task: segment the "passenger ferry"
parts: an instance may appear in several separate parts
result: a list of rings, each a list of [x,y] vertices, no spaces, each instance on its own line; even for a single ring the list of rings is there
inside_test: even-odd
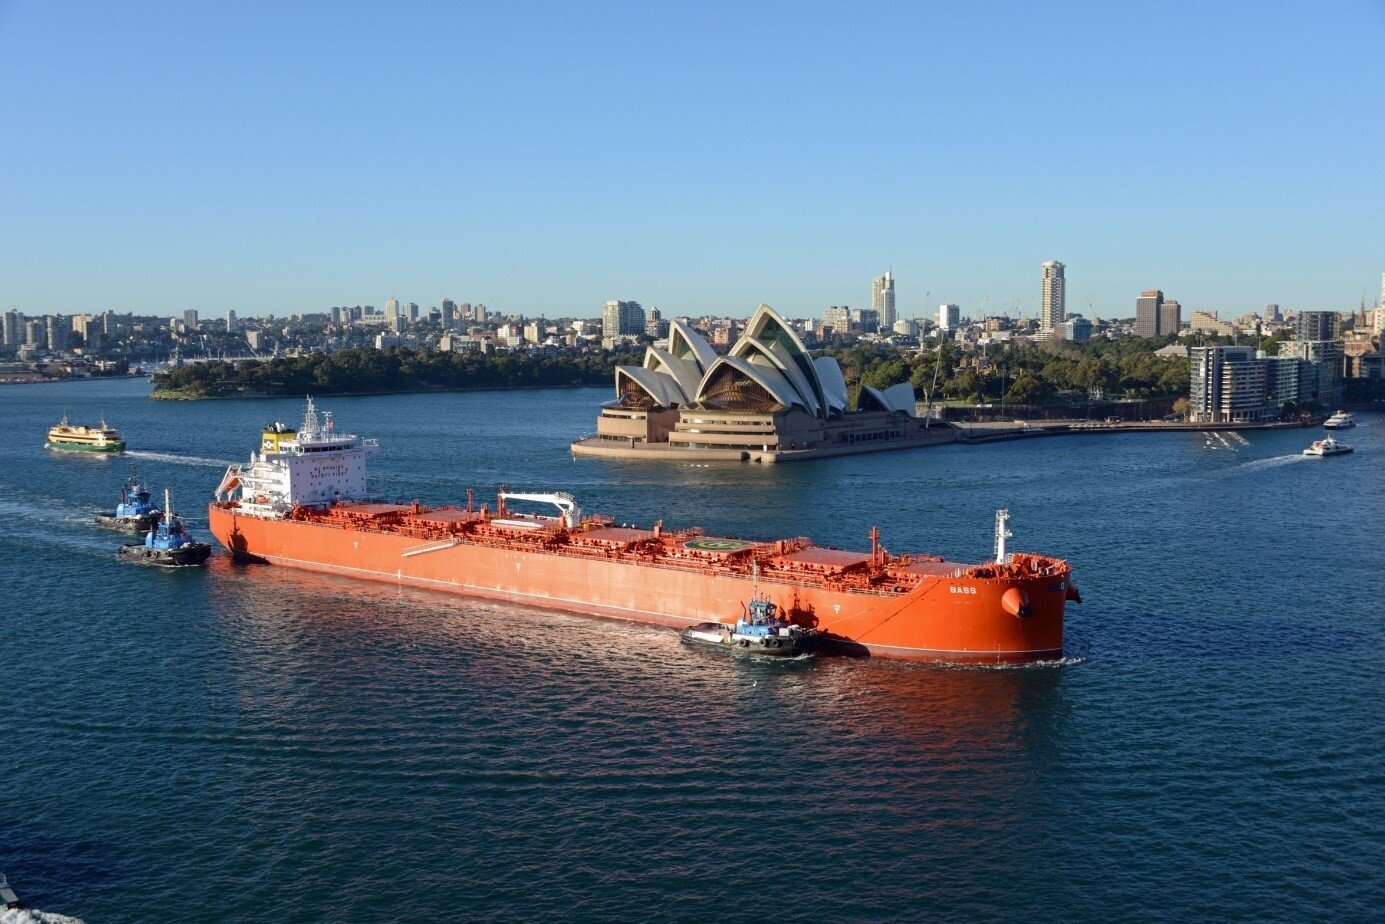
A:
[[[1348,445],[1340,443],[1331,437],[1326,437],[1325,439],[1314,441],[1309,447],[1303,451],[1303,456],[1326,457],[1351,453],[1354,449]]]
[[[1337,411],[1326,420],[1323,425],[1325,429],[1349,429],[1355,426],[1353,415],[1345,411]]]
[[[109,453],[119,453],[124,451],[126,444],[121,434],[102,419],[98,428],[71,424],[65,414],[61,422],[48,431],[45,446],[50,449],[62,451]]]

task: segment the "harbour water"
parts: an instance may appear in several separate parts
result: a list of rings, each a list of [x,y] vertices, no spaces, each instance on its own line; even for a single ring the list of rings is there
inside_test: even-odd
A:
[[[672,466],[570,459],[567,442],[587,430],[602,389],[322,399],[342,428],[381,439],[376,486],[390,499],[449,502],[498,488],[572,490],[587,510],[749,536],[809,535],[819,542],[863,549],[877,524],[887,547],[977,561],[989,555],[994,509],[1011,508],[1015,547],[1068,557],[1086,602],[1069,610],[1067,661],[1022,669],[966,669],[827,658],[784,664],[731,659],[681,644],[674,632],[231,562],[220,555],[201,573],[162,573],[117,562],[117,536],[90,527],[90,514],[112,504],[130,462],[205,535],[204,505],[226,462],[246,456],[264,423],[301,417],[299,400],[153,403],[142,381],[9,387],[0,392],[0,678],[0,867],[30,906],[95,921],[649,920],[1107,919],[1368,920],[1385,907],[1385,698],[1381,579],[1385,556],[1385,416],[1358,414],[1353,456],[1315,461],[1298,455],[1319,429],[1226,436],[1136,433],[883,453],[780,466]],[[42,449],[43,431],[67,411],[75,421],[106,416],[132,447],[122,459],[55,455]]]

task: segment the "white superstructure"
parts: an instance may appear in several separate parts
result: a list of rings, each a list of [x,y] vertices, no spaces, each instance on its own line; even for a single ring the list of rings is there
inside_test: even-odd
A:
[[[295,507],[324,507],[336,501],[369,499],[366,483],[366,459],[378,449],[378,441],[335,432],[330,412],[319,415],[312,400],[308,398],[304,421],[297,432],[276,423],[265,430],[259,452],[252,452],[248,464],[230,466],[217,491],[217,500],[238,499],[240,512],[248,515],[280,517],[289,515]]]

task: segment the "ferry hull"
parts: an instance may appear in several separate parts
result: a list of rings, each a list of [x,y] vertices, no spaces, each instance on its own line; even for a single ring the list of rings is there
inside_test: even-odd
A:
[[[125,449],[125,443],[121,441],[103,444],[102,445],[54,440],[47,440],[45,444],[46,448],[57,451],[70,452],[99,453],[123,453]]]
[[[618,557],[594,558],[466,542],[423,543],[407,535],[347,528],[331,523],[249,516],[217,503],[209,507],[210,532],[238,557],[303,569],[592,615],[681,628],[710,620],[731,620],[756,588],[748,576],[707,569],[677,568]],[[977,663],[1020,663],[1055,659],[1062,656],[1064,607],[1071,586],[1066,569],[1060,574],[1018,578],[929,577],[905,593],[859,592],[780,580],[760,580],[759,589],[796,623],[819,629],[829,646],[859,653],[921,661]],[[1025,616],[1012,615],[1002,598],[1013,589],[1026,598]]]

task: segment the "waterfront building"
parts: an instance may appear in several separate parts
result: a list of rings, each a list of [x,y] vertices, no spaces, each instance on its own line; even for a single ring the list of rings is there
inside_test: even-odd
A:
[[[950,331],[956,329],[960,324],[960,308],[957,304],[946,303],[939,306],[937,325],[941,331]]]
[[[610,300],[604,304],[602,319],[602,335],[604,341],[614,341],[623,336],[637,335],[644,332],[645,324],[645,312],[639,303],[635,301]]]
[[[1271,420],[1278,416],[1279,407],[1270,405],[1267,362],[1257,358],[1254,348],[1246,346],[1194,347],[1190,352],[1190,419],[1195,422],[1214,423],[1239,423]]]
[[[741,453],[852,447],[918,436],[914,390],[907,381],[885,389],[861,388],[855,411],[850,408],[845,380],[835,358],[811,356],[787,320],[762,304],[746,324],[745,333],[720,357],[709,343],[684,321],[673,321],[667,341],[647,348],[642,366],[621,365],[615,370],[615,399],[601,407],[596,438],[573,444],[574,453],[604,455],[625,453],[638,456],[652,448],[663,458],[679,457],[668,453],[711,453],[709,459],[728,452],[738,459]]]
[[[1138,337],[1151,338],[1160,335],[1161,308],[1164,300],[1163,292],[1159,290],[1146,290],[1136,299],[1136,313],[1134,334]]]
[[[1041,288],[1040,330],[1045,333],[1051,333],[1066,319],[1065,296],[1065,265],[1057,261],[1047,261],[1042,265]]]
[[[872,292],[871,309],[876,313],[877,321],[877,330],[891,331],[896,320],[895,297],[895,284],[891,269],[881,276],[875,277],[872,283]]]

